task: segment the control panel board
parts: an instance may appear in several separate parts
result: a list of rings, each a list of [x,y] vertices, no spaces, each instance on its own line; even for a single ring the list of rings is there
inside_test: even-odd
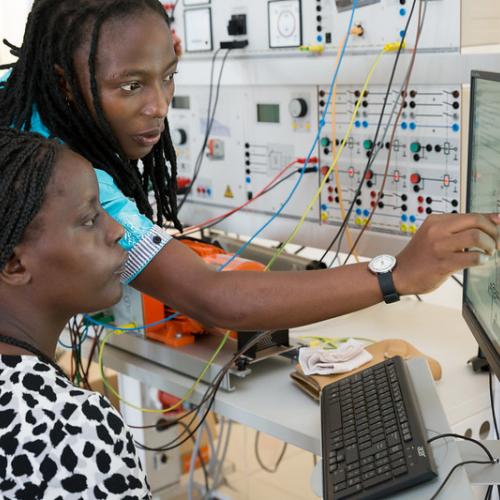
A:
[[[353,0],[258,0],[251,2],[218,0],[189,2],[179,0],[172,23],[186,50],[180,61],[176,95],[168,115],[179,160],[179,185],[191,190],[179,216],[186,225],[196,224],[246,204],[239,212],[220,223],[222,229],[251,235],[279,209],[280,217],[265,231],[265,236],[284,241],[303,214],[332,163],[350,122],[354,125],[337,164],[337,175],[330,175],[295,242],[326,247],[342,220],[341,202],[346,210],[353,204],[350,226],[355,233],[365,226],[375,208],[360,250],[366,254],[399,250],[429,215],[461,211],[461,188],[466,122],[464,87],[468,84],[471,69],[500,70],[499,60],[485,56],[467,56],[460,53],[460,9],[454,0],[430,0],[426,4],[409,0],[359,0],[352,16]],[[375,134],[396,54],[384,54],[364,95],[360,92],[374,60],[386,44],[398,42],[405,33],[406,43],[388,100],[377,141]],[[212,96],[221,70],[220,97],[198,174],[197,163],[207,126],[212,62],[216,50],[220,50],[214,69]],[[327,109],[328,90],[351,17],[354,21],[338,75],[335,102]],[[415,64],[406,95],[399,94],[415,41],[419,12],[423,25]],[[405,101],[392,143],[390,139],[395,116],[387,123],[396,98]],[[296,188],[302,163],[290,164],[309,155],[313,158]],[[233,47],[224,66],[220,64],[227,47]],[[356,116],[352,115],[357,102],[361,104]],[[373,165],[364,174],[370,157]],[[362,191],[355,196],[362,180]]]

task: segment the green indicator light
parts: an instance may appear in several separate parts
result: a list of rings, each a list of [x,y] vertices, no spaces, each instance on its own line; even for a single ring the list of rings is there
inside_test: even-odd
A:
[[[323,147],[327,147],[329,146],[331,141],[330,140],[328,137],[323,137],[320,142],[321,146]]]
[[[421,147],[420,143],[416,142],[415,142],[411,144],[410,147],[411,152],[416,153],[420,152],[421,148]]]
[[[367,139],[363,142],[363,146],[365,150],[369,150],[372,149],[373,143],[373,141]]]

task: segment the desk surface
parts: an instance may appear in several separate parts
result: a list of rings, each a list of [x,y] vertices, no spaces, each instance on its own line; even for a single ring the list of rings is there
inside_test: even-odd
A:
[[[472,374],[466,362],[475,352],[477,347],[464,321],[456,310],[410,300],[405,300],[390,306],[382,304],[369,309],[324,322],[294,330],[291,336],[318,335],[335,337],[354,336],[370,337],[376,340],[386,338],[402,338],[414,344],[417,348],[439,360],[443,369],[443,378],[437,385],[438,392],[451,426],[468,416],[489,406],[487,376]],[[218,392],[214,409],[223,415],[314,453],[320,454],[319,426],[320,421],[316,403],[294,386],[289,378],[292,367],[288,361],[280,359],[271,359],[254,366],[252,374],[247,378],[235,381],[236,389],[234,393]],[[105,364],[148,385],[179,396],[183,395],[192,384],[192,379],[173,372],[151,362],[110,346],[105,350]],[[206,387],[202,384],[192,397],[193,402],[199,401]]]
[[[488,406],[487,377],[472,374],[465,361],[475,353],[477,348],[473,338],[457,310],[407,299],[390,306],[382,304],[369,309],[317,324],[295,329],[292,333],[292,339],[305,335],[317,335],[335,337],[353,336],[368,337],[376,340],[386,338],[402,338],[412,343],[420,350],[439,360],[443,369],[443,379],[437,386],[439,396],[451,425],[472,409],[482,408]],[[318,404],[293,385],[288,376],[293,368],[289,361],[282,359],[271,359],[254,366],[251,375],[243,379],[235,381],[236,391],[232,393],[218,392],[214,408],[220,414],[316,454],[321,455],[320,436],[320,418]],[[166,369],[152,362],[110,346],[105,350],[105,364],[150,386],[181,396],[192,386],[192,379]],[[195,402],[200,400],[206,386],[201,385],[191,399]],[[462,483],[464,477],[461,472],[456,479]],[[441,425],[435,431],[440,432],[444,430]]]

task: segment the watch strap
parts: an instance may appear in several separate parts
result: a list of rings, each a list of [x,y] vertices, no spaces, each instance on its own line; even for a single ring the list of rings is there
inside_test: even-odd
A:
[[[378,279],[380,287],[381,288],[385,303],[389,304],[396,302],[400,300],[400,296],[396,290],[394,284],[392,274],[390,271],[385,273],[381,273],[377,274]]]

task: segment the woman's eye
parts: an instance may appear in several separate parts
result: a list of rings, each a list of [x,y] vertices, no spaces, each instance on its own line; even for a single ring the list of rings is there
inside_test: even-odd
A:
[[[99,214],[97,214],[91,218],[86,220],[83,224],[83,226],[87,227],[91,227],[94,226],[98,218]]]
[[[168,82],[174,81],[175,77],[175,75],[179,72],[175,72],[167,76],[165,80]]]
[[[128,92],[133,92],[139,89],[140,88],[140,84],[137,82],[129,82],[131,83],[122,84],[121,87],[124,90]]]

